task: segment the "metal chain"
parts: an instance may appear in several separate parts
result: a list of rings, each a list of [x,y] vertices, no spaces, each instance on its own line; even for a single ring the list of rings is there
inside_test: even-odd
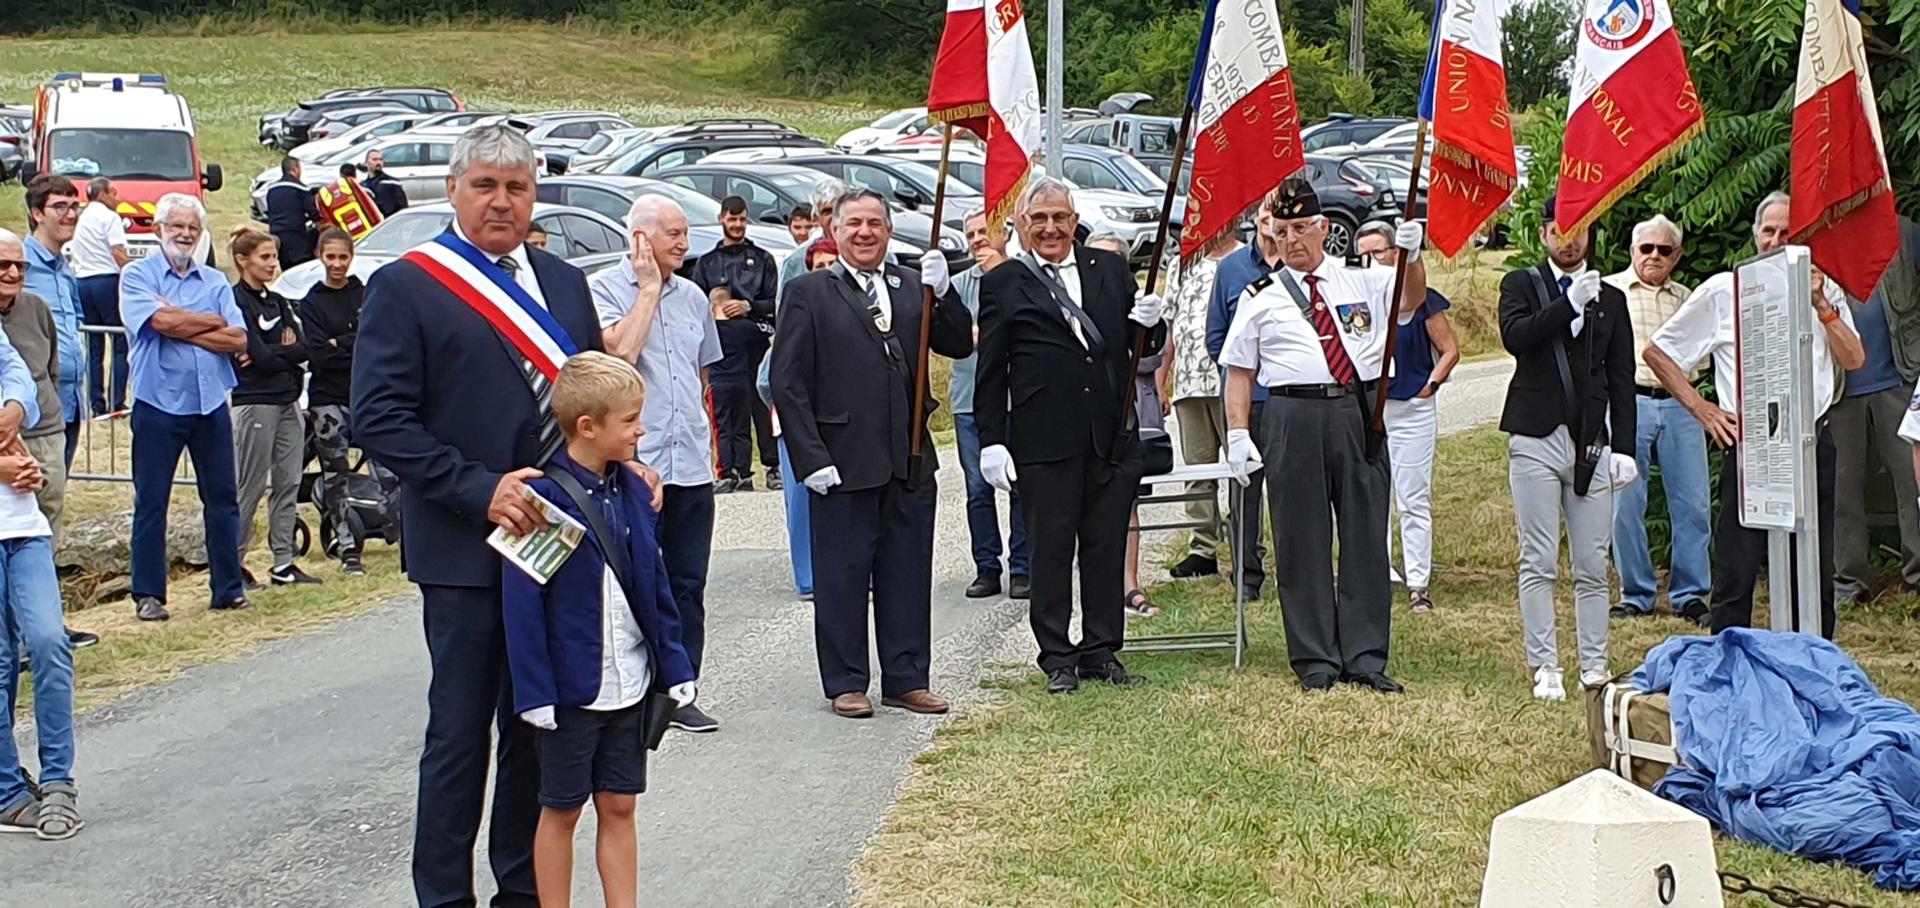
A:
[[[1762,896],[1774,904],[1788,908],[1867,908],[1856,903],[1825,899],[1805,894],[1796,889],[1783,885],[1769,887],[1758,885],[1744,875],[1723,871],[1719,875],[1723,889],[1730,894],[1752,894]]]

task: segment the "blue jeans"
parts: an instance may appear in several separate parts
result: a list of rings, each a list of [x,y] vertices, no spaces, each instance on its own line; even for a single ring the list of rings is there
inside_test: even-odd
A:
[[[803,596],[813,594],[813,571],[811,545],[809,492],[794,474],[784,440],[778,440],[780,472],[783,484],[782,491],[785,509],[790,558],[796,591]]]
[[[968,521],[973,556],[978,573],[1000,576],[1001,537],[995,496],[997,492],[983,477],[980,467],[981,446],[977,423],[971,413],[955,413],[954,417],[961,465],[966,480]],[[1030,571],[1030,554],[1019,496],[1016,490],[1010,494],[1011,511],[1008,547],[1008,568],[1012,575],[1028,575]]]
[[[1644,522],[1647,506],[1647,474],[1650,464],[1659,464],[1671,522],[1672,554],[1667,601],[1676,611],[1690,601],[1707,601],[1712,588],[1709,552],[1711,507],[1705,430],[1678,401],[1636,396],[1638,435],[1635,454],[1640,477],[1614,494],[1614,559],[1622,581],[1622,603],[1641,612],[1650,612],[1658,595],[1658,580],[1650,556]]]
[[[38,536],[0,541],[0,687],[4,687],[5,712],[0,713],[0,813],[17,805],[28,794],[15,741],[13,717],[20,671],[20,648],[24,648],[32,661],[32,677],[41,782],[71,781],[74,752],[73,703],[74,675],[72,655],[63,622],[61,599],[49,536]]]
[[[167,596],[168,556],[166,542],[167,518],[173,475],[183,449],[189,453],[194,466],[203,513],[212,595],[217,602],[229,602],[244,596],[242,569],[238,554],[239,520],[234,438],[227,404],[206,415],[175,416],[142,401],[136,401],[131,414],[134,503],[131,552],[131,591],[134,597],[150,596],[165,601]]]

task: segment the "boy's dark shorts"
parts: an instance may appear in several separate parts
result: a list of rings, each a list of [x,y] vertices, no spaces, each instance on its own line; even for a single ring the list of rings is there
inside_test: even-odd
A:
[[[537,743],[540,772],[539,803],[546,807],[567,811],[581,807],[595,792],[635,795],[645,791],[646,748],[644,738],[643,703],[610,712],[567,707],[556,710],[556,730],[538,732]]]

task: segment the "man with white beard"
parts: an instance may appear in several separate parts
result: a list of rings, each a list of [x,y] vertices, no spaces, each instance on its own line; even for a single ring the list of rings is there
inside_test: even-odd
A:
[[[244,357],[248,339],[231,288],[220,271],[196,261],[195,252],[207,227],[206,210],[194,197],[173,192],[158,200],[154,217],[162,254],[135,261],[122,274],[121,309],[131,351],[134,511],[131,552],[133,594],[137,617],[144,621],[167,620],[167,511],[173,476],[183,447],[192,458],[204,514],[213,610],[248,609],[238,551],[239,522],[233,437],[227,394],[237,383],[233,356]]]

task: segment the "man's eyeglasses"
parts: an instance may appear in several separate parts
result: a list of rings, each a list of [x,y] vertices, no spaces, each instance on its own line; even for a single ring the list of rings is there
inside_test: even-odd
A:
[[[43,206],[43,210],[58,217],[64,217],[76,214],[83,208],[82,203],[76,201],[72,202],[64,202],[50,203]]]
[[[1675,245],[1647,243],[1643,243],[1638,246],[1638,252],[1642,255],[1658,255],[1662,257],[1670,257],[1674,255],[1677,249]]]
[[[23,274],[26,272],[29,266],[27,261],[23,260],[0,260],[0,274],[10,270],[16,270]]]

